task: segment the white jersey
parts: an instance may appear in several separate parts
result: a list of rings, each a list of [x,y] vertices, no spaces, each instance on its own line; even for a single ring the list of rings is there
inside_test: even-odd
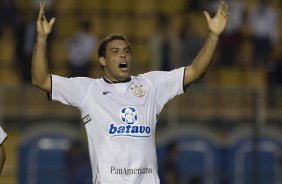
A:
[[[0,145],[4,142],[7,137],[6,131],[5,133],[4,131],[0,125]]]
[[[168,72],[155,71],[136,76],[131,76],[131,80],[123,83],[112,83],[105,78],[95,79],[81,77],[75,78],[68,78],[52,75],[52,88],[51,99],[79,108],[86,129],[93,177],[93,183],[104,184],[122,183],[123,184],[156,184],[160,183],[157,171],[157,164],[155,138],[155,130],[158,115],[166,103],[175,96],[184,92],[183,87],[184,67]]]

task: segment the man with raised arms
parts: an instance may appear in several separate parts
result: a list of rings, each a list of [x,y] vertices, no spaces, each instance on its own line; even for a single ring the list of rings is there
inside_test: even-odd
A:
[[[194,59],[191,65],[175,69],[167,72],[161,71],[155,71],[142,74],[135,76],[131,75],[132,57],[131,52],[132,48],[128,40],[122,35],[116,34],[110,35],[102,40],[99,46],[98,51],[99,62],[103,69],[104,76],[96,79],[83,77],[68,78],[49,73],[47,54],[47,38],[52,29],[55,19],[54,17],[49,21],[45,19],[44,10],[46,5],[45,1],[40,3],[40,9],[37,21],[37,35],[36,42],[32,59],[32,83],[48,93],[51,100],[55,100],[65,104],[77,107],[81,112],[81,116],[86,130],[94,184],[110,184],[114,183],[127,184],[156,184],[160,183],[157,171],[157,163],[155,139],[155,130],[158,116],[166,103],[174,97],[185,92],[186,87],[199,78],[206,72],[211,63],[218,41],[220,35],[224,30],[229,17],[228,7],[223,0],[222,0],[217,12],[213,18],[206,12],[204,12],[209,29],[209,33],[205,42],[199,53]]]

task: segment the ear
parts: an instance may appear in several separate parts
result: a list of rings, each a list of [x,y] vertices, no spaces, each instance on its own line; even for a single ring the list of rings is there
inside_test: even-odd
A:
[[[104,57],[102,55],[101,57],[100,55],[99,60],[100,65],[104,67],[105,65],[106,67],[106,61]]]

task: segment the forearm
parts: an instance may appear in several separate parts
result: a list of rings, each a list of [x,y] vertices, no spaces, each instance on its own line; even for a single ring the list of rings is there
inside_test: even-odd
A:
[[[216,35],[212,33],[209,33],[209,34],[204,44],[204,45],[200,51],[197,56],[194,60],[192,64],[192,66],[195,71],[195,72],[199,78],[204,72],[206,72],[211,63],[217,44],[219,37]]]
[[[201,77],[207,70],[209,67],[212,61],[218,41],[219,37],[216,35],[210,32],[202,48],[199,52],[198,54],[193,61],[192,64],[186,67],[185,78],[184,84],[187,85]]]
[[[48,92],[52,91],[51,90],[51,82],[48,64],[47,53],[47,37],[37,37],[33,53],[32,60],[32,83],[36,86]]]

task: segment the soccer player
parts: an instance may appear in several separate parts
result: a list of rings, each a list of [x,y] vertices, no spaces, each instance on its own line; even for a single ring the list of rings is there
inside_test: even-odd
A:
[[[171,99],[177,95],[184,93],[186,87],[205,73],[210,65],[220,34],[224,31],[229,15],[228,8],[224,1],[222,0],[217,12],[213,19],[205,10],[204,14],[206,18],[209,30],[206,41],[199,53],[193,61],[191,65],[166,72],[162,71],[156,71],[150,72],[136,76],[131,75],[132,56],[131,55],[131,46],[125,37],[117,34],[108,36],[101,41],[98,50],[98,59],[104,73],[102,78],[95,79],[83,77],[68,78],[52,74],[51,75],[48,68],[47,49],[47,36],[51,31],[56,18],[47,21],[44,14],[45,2],[40,2],[40,9],[37,21],[37,39],[34,50],[32,61],[32,83],[48,93],[51,100],[55,100],[65,104],[77,107],[81,112],[81,116],[86,130],[94,184],[118,183],[127,184],[159,184],[159,179],[157,169],[157,163],[155,143],[155,130],[158,116],[165,104]]]
[[[3,169],[6,158],[6,155],[4,145],[4,143],[5,139],[6,141],[7,135],[4,131],[0,125],[0,175],[2,171],[2,169]]]

